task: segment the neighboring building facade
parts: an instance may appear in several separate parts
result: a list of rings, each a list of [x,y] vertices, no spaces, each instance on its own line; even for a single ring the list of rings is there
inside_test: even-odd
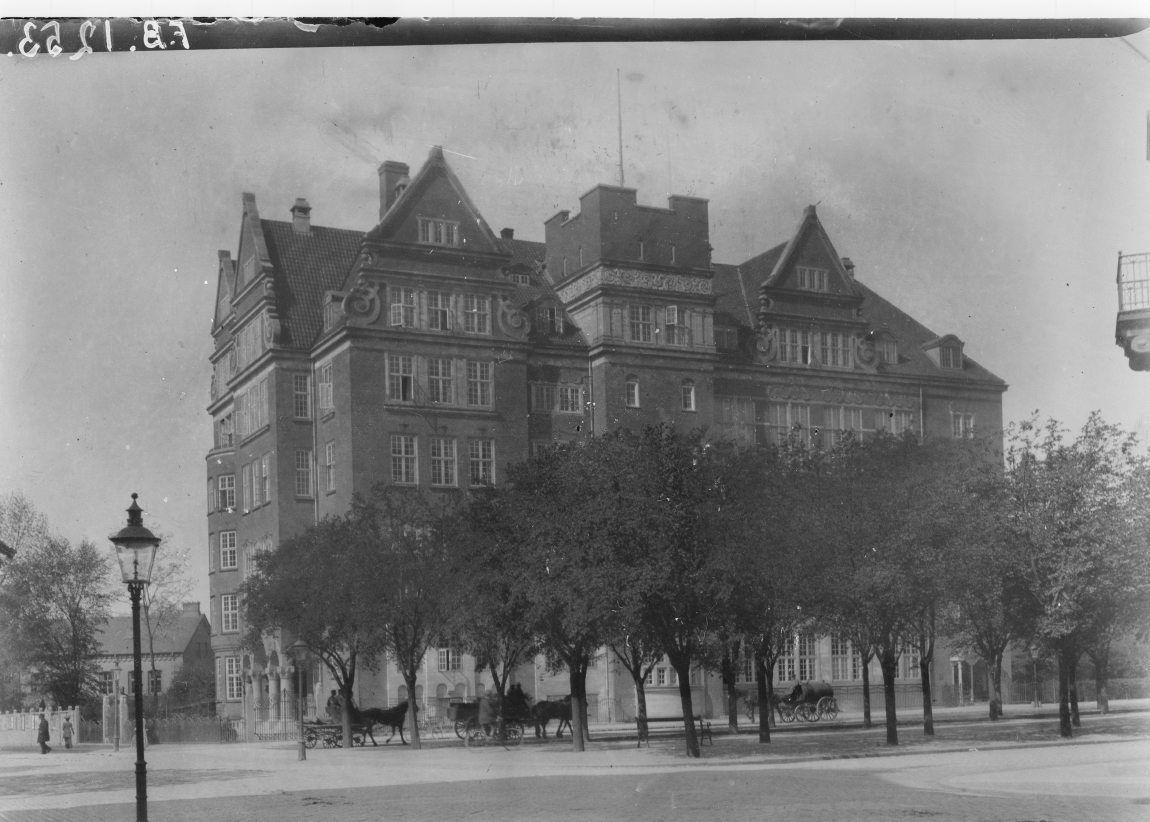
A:
[[[209,667],[213,656],[209,621],[201,611],[199,602],[185,602],[174,617],[156,629],[153,641],[149,644],[146,626],[141,622],[142,673],[145,696],[158,695],[167,709],[178,710],[185,706],[172,704],[166,698],[181,670],[187,672],[198,666]],[[96,631],[100,649],[96,658],[101,694],[108,695],[122,691],[128,695],[136,693],[133,671],[133,633],[131,616],[111,617],[106,624]],[[153,652],[155,663],[154,670],[152,663]]]
[[[498,483],[506,468],[545,444],[664,421],[745,442],[779,442],[788,436],[824,444],[849,431],[862,438],[883,431],[966,437],[1001,430],[1003,382],[966,356],[961,339],[929,331],[858,281],[851,261],[838,255],[812,206],[788,240],[737,266],[712,261],[707,200],[672,195],[666,207],[639,205],[633,189],[600,185],[581,196],[577,215],[563,210],[545,222],[545,243],[517,240],[510,229],[494,234],[436,147],[414,178],[405,164],[389,161],[380,166],[380,223],[365,233],[312,225],[307,200],[296,200],[290,222],[261,219],[253,195],[244,194],[237,256],[220,251],[210,412],[216,433],[207,460],[211,611],[219,713],[259,720],[282,716],[296,676],[277,639],[266,637],[262,653],[244,653],[238,591],[253,552],[273,547],[324,516],[345,511],[353,494],[381,482],[429,488],[465,488]],[[845,684],[860,677],[849,647],[831,638],[797,638],[793,655],[779,664],[778,679],[822,678]],[[434,710],[433,697],[472,696],[484,686],[469,657],[438,648],[429,654],[417,698]],[[633,711],[633,687],[622,668],[602,654],[589,676],[588,688],[596,718],[623,718]],[[386,664],[378,674],[359,677],[360,704],[393,704],[405,694],[395,670]],[[539,698],[564,694],[567,686],[535,662],[516,675],[526,692]],[[651,677],[652,699],[677,694],[673,671],[662,665]],[[699,705],[722,704],[714,678],[698,674]],[[314,669],[305,686],[319,710],[331,685]],[[943,694],[953,670],[944,656],[936,667]],[[918,669],[907,664],[908,688]]]

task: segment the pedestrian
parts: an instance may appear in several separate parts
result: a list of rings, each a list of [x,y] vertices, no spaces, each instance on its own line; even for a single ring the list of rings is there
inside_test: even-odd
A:
[[[332,689],[326,704],[326,711],[331,722],[337,724],[342,723],[342,701],[336,690]]]
[[[40,745],[42,754],[46,754],[51,751],[51,747],[47,744],[49,740],[49,729],[48,722],[43,713],[39,713],[39,721],[37,741]]]
[[[73,732],[73,727],[69,718],[66,717],[63,722],[61,732],[67,750],[72,748]]]

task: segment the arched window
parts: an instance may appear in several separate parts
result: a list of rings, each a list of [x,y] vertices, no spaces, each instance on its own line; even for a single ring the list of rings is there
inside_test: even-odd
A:
[[[695,383],[689,379],[684,379],[681,385],[681,389],[682,411],[696,411]]]
[[[636,408],[640,407],[640,399],[639,382],[637,377],[633,375],[627,375],[625,383],[625,403],[627,407]]]

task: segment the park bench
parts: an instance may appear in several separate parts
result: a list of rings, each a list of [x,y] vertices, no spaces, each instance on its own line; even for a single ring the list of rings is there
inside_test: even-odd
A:
[[[649,732],[653,725],[660,724],[674,723],[682,727],[683,716],[649,716],[646,720],[647,727],[645,731],[638,717],[636,717],[637,731],[637,747],[641,747],[642,743],[647,742],[649,747]],[[696,733],[699,740],[706,739],[713,746],[713,739],[710,722],[699,715],[695,715],[693,719],[696,727]]]

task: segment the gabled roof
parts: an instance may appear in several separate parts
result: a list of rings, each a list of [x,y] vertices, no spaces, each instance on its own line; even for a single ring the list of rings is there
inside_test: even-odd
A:
[[[201,624],[208,628],[206,617],[197,609],[185,607],[168,625],[156,631],[154,639],[154,651],[158,654],[184,654]],[[118,616],[109,618],[107,624],[97,629],[97,638],[100,655],[116,656],[133,654],[132,618],[128,616]],[[141,620],[141,641],[147,653],[147,630]]]
[[[473,221],[491,251],[500,249],[500,241],[492,231],[447,163],[441,146],[433,146],[427,160],[403,193],[394,202],[383,216],[379,224],[365,234],[365,241],[382,241],[391,235],[408,217],[437,178],[444,178],[457,197],[459,205],[470,214]]]
[[[812,236],[825,245],[827,256],[836,276],[849,287],[850,279],[827,233],[818,218],[815,205],[809,205],[804,210],[803,218],[798,228],[783,247],[780,254],[775,258],[773,267],[763,284],[768,287],[779,286],[799,252],[808,241],[808,237]],[[776,250],[772,249],[765,254],[753,259],[759,260]],[[760,264],[765,264],[764,258]]]
[[[308,349],[322,331],[322,297],[327,290],[339,290],[357,255],[364,236],[362,232],[352,230],[312,226],[307,234],[297,233],[289,221],[261,220],[260,224],[270,260],[274,268],[277,310],[283,325],[281,344],[298,349]]]

